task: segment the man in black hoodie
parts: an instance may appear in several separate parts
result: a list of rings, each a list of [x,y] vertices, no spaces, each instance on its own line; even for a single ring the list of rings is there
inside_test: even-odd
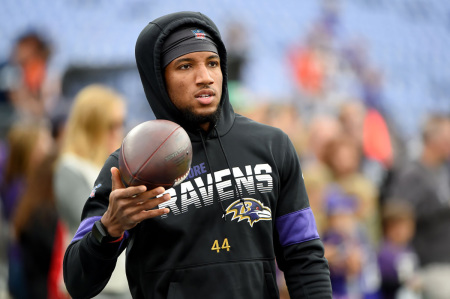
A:
[[[140,298],[278,298],[275,258],[280,269],[284,271],[291,298],[332,298],[328,266],[316,228],[314,217],[310,208],[297,155],[287,135],[278,129],[260,124],[234,113],[228,98],[226,62],[226,51],[217,28],[211,20],[200,13],[180,12],[161,17],[148,24],[141,33],[136,43],[136,59],[146,96],[156,117],[179,123],[188,133],[192,142],[193,156],[191,172],[183,183],[167,190],[161,187],[149,191],[143,186],[125,188],[120,179],[117,151],[109,157],[101,171],[83,211],[81,224],[76,235],[66,251],[64,262],[64,278],[70,294],[75,298],[87,298],[98,294],[107,283],[119,254],[127,248],[127,275],[132,297]]]

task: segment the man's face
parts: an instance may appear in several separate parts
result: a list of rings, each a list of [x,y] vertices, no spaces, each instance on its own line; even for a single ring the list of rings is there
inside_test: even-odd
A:
[[[444,160],[445,159],[450,159],[450,119],[447,119],[444,123],[443,125],[442,132],[441,148]]]
[[[435,154],[439,156],[440,159],[445,160],[450,159],[450,120],[446,120],[439,124],[439,125],[433,133],[430,138],[429,145],[432,149]]]
[[[205,129],[209,128],[209,123],[217,120],[219,112],[219,105],[222,93],[222,86],[223,78],[220,65],[220,59],[218,55],[212,52],[194,52],[186,54],[175,59],[166,66],[165,73],[166,86],[169,97],[174,104],[183,114],[186,120],[200,125]]]

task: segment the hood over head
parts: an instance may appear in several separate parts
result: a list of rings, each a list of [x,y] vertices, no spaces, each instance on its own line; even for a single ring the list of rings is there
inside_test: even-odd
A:
[[[220,117],[216,124],[212,124],[211,128],[215,126],[219,135],[223,136],[231,129],[235,116],[233,109],[229,101],[227,82],[227,59],[226,50],[222,40],[218,29],[211,19],[204,15],[198,12],[177,12],[160,17],[149,23],[142,31],[137,39],[135,51],[137,65],[147,99],[157,119],[166,119],[180,124],[188,133],[192,141],[199,140],[198,127],[186,121],[183,117],[181,113],[172,102],[169,97],[165,86],[164,75],[164,68],[162,58],[162,51],[163,45],[171,33],[180,28],[187,27],[195,27],[207,31],[210,35],[217,47],[221,61],[221,67],[223,78],[222,95],[220,103],[221,109]],[[215,130],[210,130],[211,134]]]

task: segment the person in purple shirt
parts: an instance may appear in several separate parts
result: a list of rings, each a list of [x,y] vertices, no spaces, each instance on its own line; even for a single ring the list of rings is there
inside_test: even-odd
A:
[[[327,215],[327,228],[323,234],[323,240],[325,248],[325,254],[330,266],[330,275],[333,292],[333,298],[337,299],[358,298],[379,298],[379,282],[378,275],[379,271],[376,262],[376,257],[375,252],[371,247],[367,235],[362,226],[359,222],[356,214],[358,207],[358,202],[356,198],[345,193],[337,186],[331,186],[325,196],[325,204]]]
[[[416,278],[414,274],[417,270],[418,266],[418,258],[411,245],[411,241],[415,230],[415,221],[413,209],[405,202],[391,200],[385,203],[383,207],[383,223],[384,237],[378,253],[378,262],[382,279],[381,292],[384,299],[394,299],[402,289],[411,289],[415,288]]]

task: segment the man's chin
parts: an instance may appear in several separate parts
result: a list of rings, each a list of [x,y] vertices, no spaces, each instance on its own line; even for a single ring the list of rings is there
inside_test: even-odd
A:
[[[202,125],[206,123],[211,123],[215,124],[219,120],[221,112],[221,107],[218,107],[214,112],[207,114],[199,114],[189,109],[188,109],[181,111],[185,120],[190,123],[193,124],[198,125]]]

